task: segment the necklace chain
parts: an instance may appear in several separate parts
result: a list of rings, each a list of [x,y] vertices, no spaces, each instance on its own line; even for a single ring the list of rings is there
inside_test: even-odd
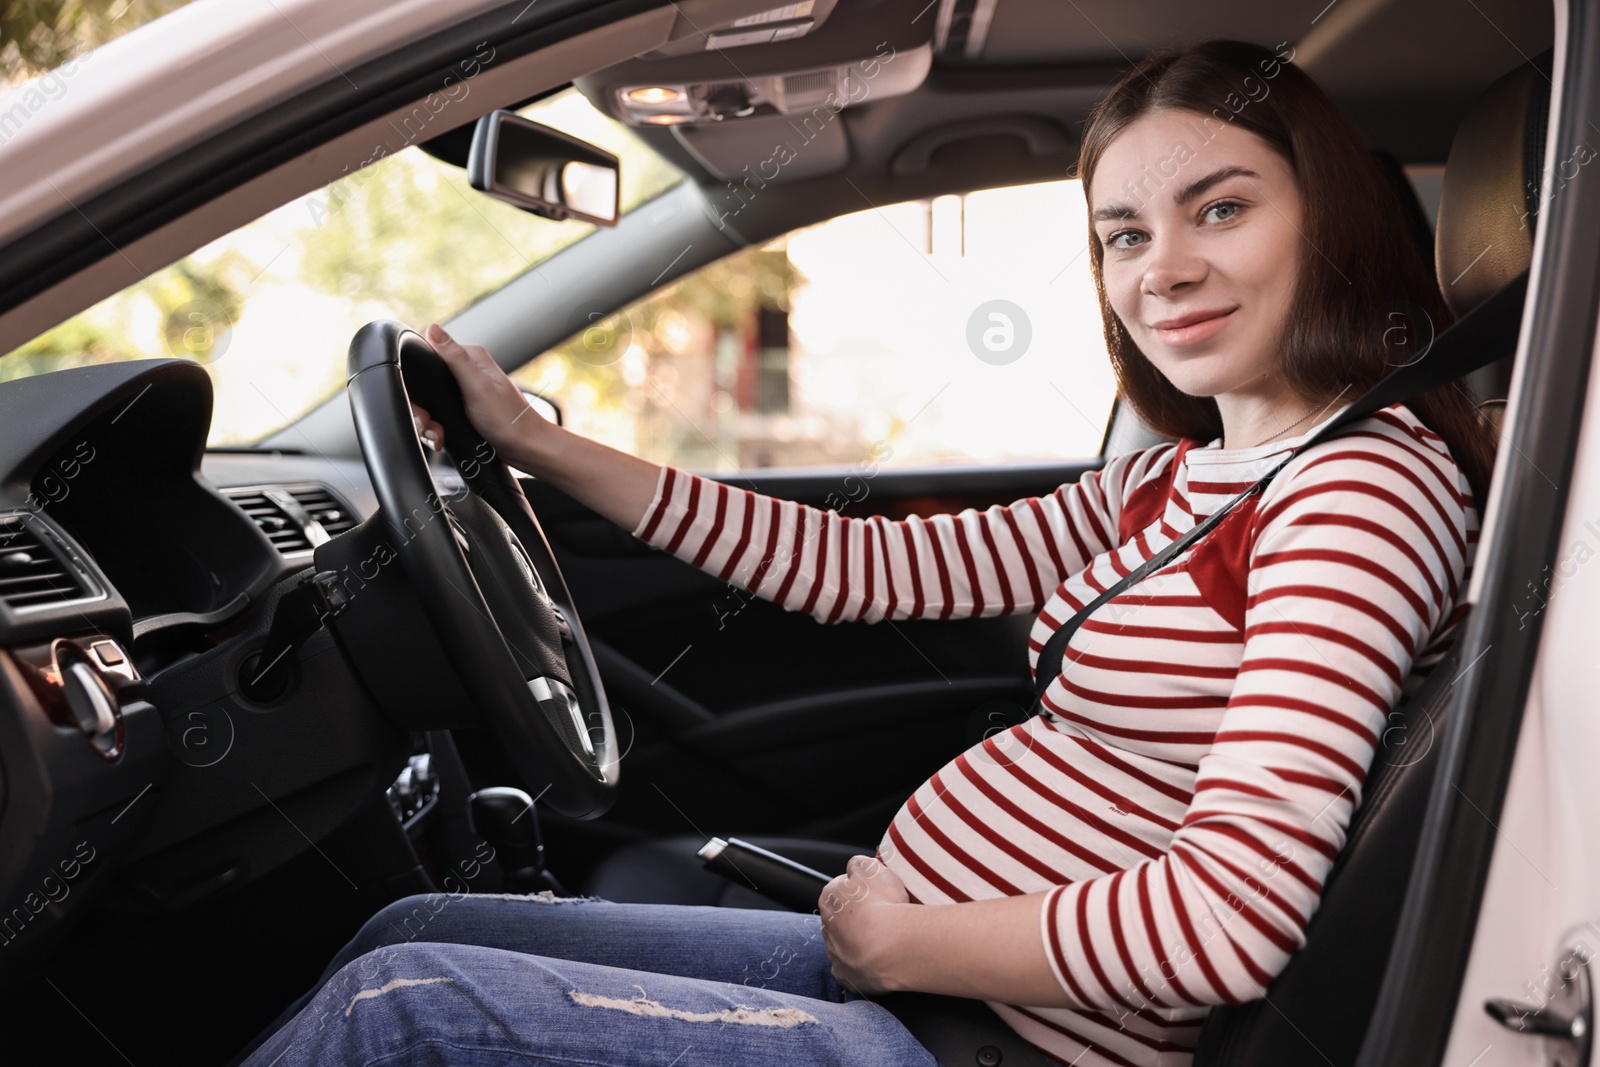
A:
[[[1339,401],[1351,387],[1347,384],[1334,399],[1319,408],[1314,409],[1292,423],[1284,427],[1274,434],[1258,442],[1253,446],[1245,446],[1253,448],[1269,442],[1313,416],[1326,411]]]
[[[1253,448],[1269,442],[1308,419],[1322,409],[1314,409],[1302,416],[1294,422],[1284,427],[1272,435],[1252,446],[1244,446]]]

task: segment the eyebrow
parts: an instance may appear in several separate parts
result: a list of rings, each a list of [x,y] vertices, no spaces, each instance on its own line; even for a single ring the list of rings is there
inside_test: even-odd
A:
[[[1188,203],[1219,183],[1234,177],[1246,177],[1259,179],[1260,175],[1248,168],[1241,166],[1225,167],[1197,179],[1180,190],[1175,198],[1175,202],[1181,205]],[[1121,203],[1113,202],[1095,210],[1092,216],[1093,221],[1117,221],[1138,218],[1137,207]]]

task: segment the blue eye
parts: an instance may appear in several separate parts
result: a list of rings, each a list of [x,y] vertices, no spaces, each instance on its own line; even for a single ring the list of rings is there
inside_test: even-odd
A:
[[[1124,238],[1140,238],[1144,236],[1137,231],[1129,230],[1122,230],[1109,235],[1105,242],[1107,246],[1121,250],[1129,250],[1132,246],[1122,242]]]
[[[1228,212],[1220,217],[1214,217],[1212,221],[1226,222],[1236,217],[1242,209],[1242,205],[1231,201],[1225,201],[1207,206],[1202,215],[1211,216],[1217,212]]]

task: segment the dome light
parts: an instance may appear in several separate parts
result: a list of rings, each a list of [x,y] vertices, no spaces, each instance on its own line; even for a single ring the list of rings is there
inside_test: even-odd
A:
[[[627,100],[632,103],[657,106],[679,102],[686,97],[682,88],[659,86],[646,86],[628,90],[625,95]]]

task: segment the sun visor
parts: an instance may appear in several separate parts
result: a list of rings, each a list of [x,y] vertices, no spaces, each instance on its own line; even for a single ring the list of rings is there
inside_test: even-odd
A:
[[[772,153],[772,131],[793,127],[785,139],[788,149],[799,153],[801,141],[811,148],[808,173],[822,173],[848,160],[846,155],[826,164],[826,151],[843,146],[839,131],[826,132],[841,110],[912,92],[924,82],[932,66],[934,17],[917,18],[917,6],[908,0],[853,0],[848,4],[822,0],[762,8],[746,0],[738,6],[705,0],[682,3],[680,21],[691,28],[687,37],[675,26],[671,40],[653,51],[575,80],[577,87],[602,113],[632,126],[672,128],[680,144],[716,174],[725,175],[729,149],[747,136],[760,142],[760,155],[743,154],[733,172]],[[748,133],[707,132],[711,127],[752,126]]]
[[[677,4],[678,17],[667,42],[647,55],[650,59],[794,40],[809,35],[823,25],[835,8],[837,0],[794,0],[753,5],[749,0],[699,0],[695,3]]]

